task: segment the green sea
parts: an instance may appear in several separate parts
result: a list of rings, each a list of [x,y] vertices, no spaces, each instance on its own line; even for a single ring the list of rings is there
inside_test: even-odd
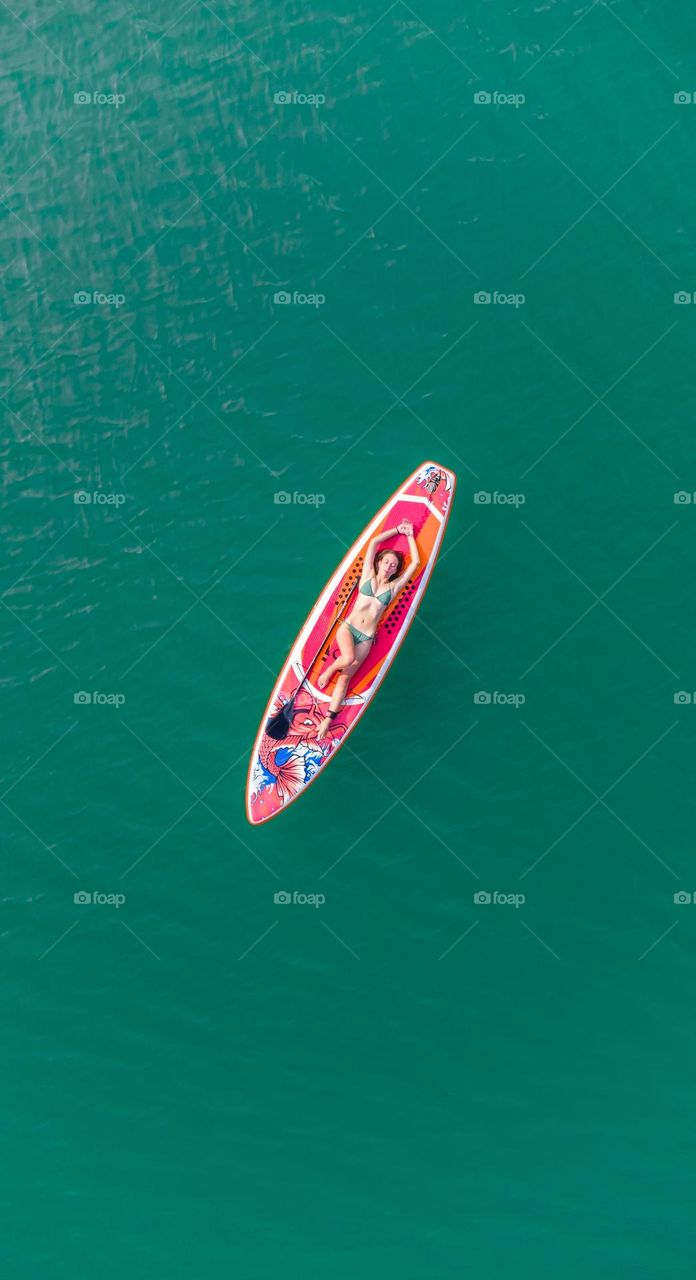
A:
[[[3,327],[2,683],[6,738],[2,773],[4,970],[2,1272],[9,1280],[425,1279],[660,1280],[694,1275],[696,880],[694,866],[696,471],[694,452],[696,313],[696,14],[687,0],[556,0],[307,7],[294,2],[9,0],[0,7],[4,38],[0,215]],[[454,468],[459,482],[443,550],[418,617],[367,717],[310,792],[266,827],[248,826],[243,798],[249,754],[272,685],[304,617],[347,547],[402,480],[427,458]]]

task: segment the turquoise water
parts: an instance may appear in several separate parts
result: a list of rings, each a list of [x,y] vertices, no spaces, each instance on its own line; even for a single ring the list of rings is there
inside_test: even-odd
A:
[[[696,916],[674,893],[694,894],[694,501],[693,429],[694,305],[673,298],[696,289],[692,203],[696,106],[673,98],[692,93],[693,9],[634,0],[575,5],[375,6],[343,13],[291,4],[117,4],[6,7],[2,211],[4,334],[3,683],[7,748],[3,772],[5,1005],[4,1273],[19,1277],[311,1277],[678,1277],[692,1274],[694,1035],[690,1010]],[[368,518],[412,469],[429,456],[456,469],[460,481],[443,553],[414,628],[369,714],[335,764],[288,813],[258,830],[245,823],[243,797],[249,751],[275,675],[314,597]],[[278,892],[323,896],[321,905],[274,903]],[[324,95],[325,102],[274,101],[274,95]]]

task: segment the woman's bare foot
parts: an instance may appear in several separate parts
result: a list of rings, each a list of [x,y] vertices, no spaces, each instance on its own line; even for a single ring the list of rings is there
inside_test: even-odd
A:
[[[333,719],[328,715],[322,720],[317,733],[317,738],[322,739],[327,736],[330,727]]]
[[[323,690],[326,686],[330,677],[329,671],[326,671],[319,676],[317,681],[317,685],[320,690]]]

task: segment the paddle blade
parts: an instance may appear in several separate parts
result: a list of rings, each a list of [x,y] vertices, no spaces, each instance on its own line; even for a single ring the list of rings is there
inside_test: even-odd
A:
[[[282,741],[287,737],[291,719],[294,707],[295,697],[292,697],[280,710],[268,719],[265,728],[265,734],[275,740]]]

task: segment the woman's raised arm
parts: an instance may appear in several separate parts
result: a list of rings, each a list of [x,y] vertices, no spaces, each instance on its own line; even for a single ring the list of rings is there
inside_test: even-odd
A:
[[[420,566],[420,555],[416,540],[413,534],[413,526],[410,521],[405,521],[399,526],[398,531],[407,536],[409,548],[410,559],[408,565],[402,574],[390,584],[392,591],[392,600],[401,591],[410,577],[415,574]]]
[[[376,549],[379,544],[396,535],[400,531],[395,527],[371,538],[366,553],[360,581],[360,586],[374,575],[374,558]]]

